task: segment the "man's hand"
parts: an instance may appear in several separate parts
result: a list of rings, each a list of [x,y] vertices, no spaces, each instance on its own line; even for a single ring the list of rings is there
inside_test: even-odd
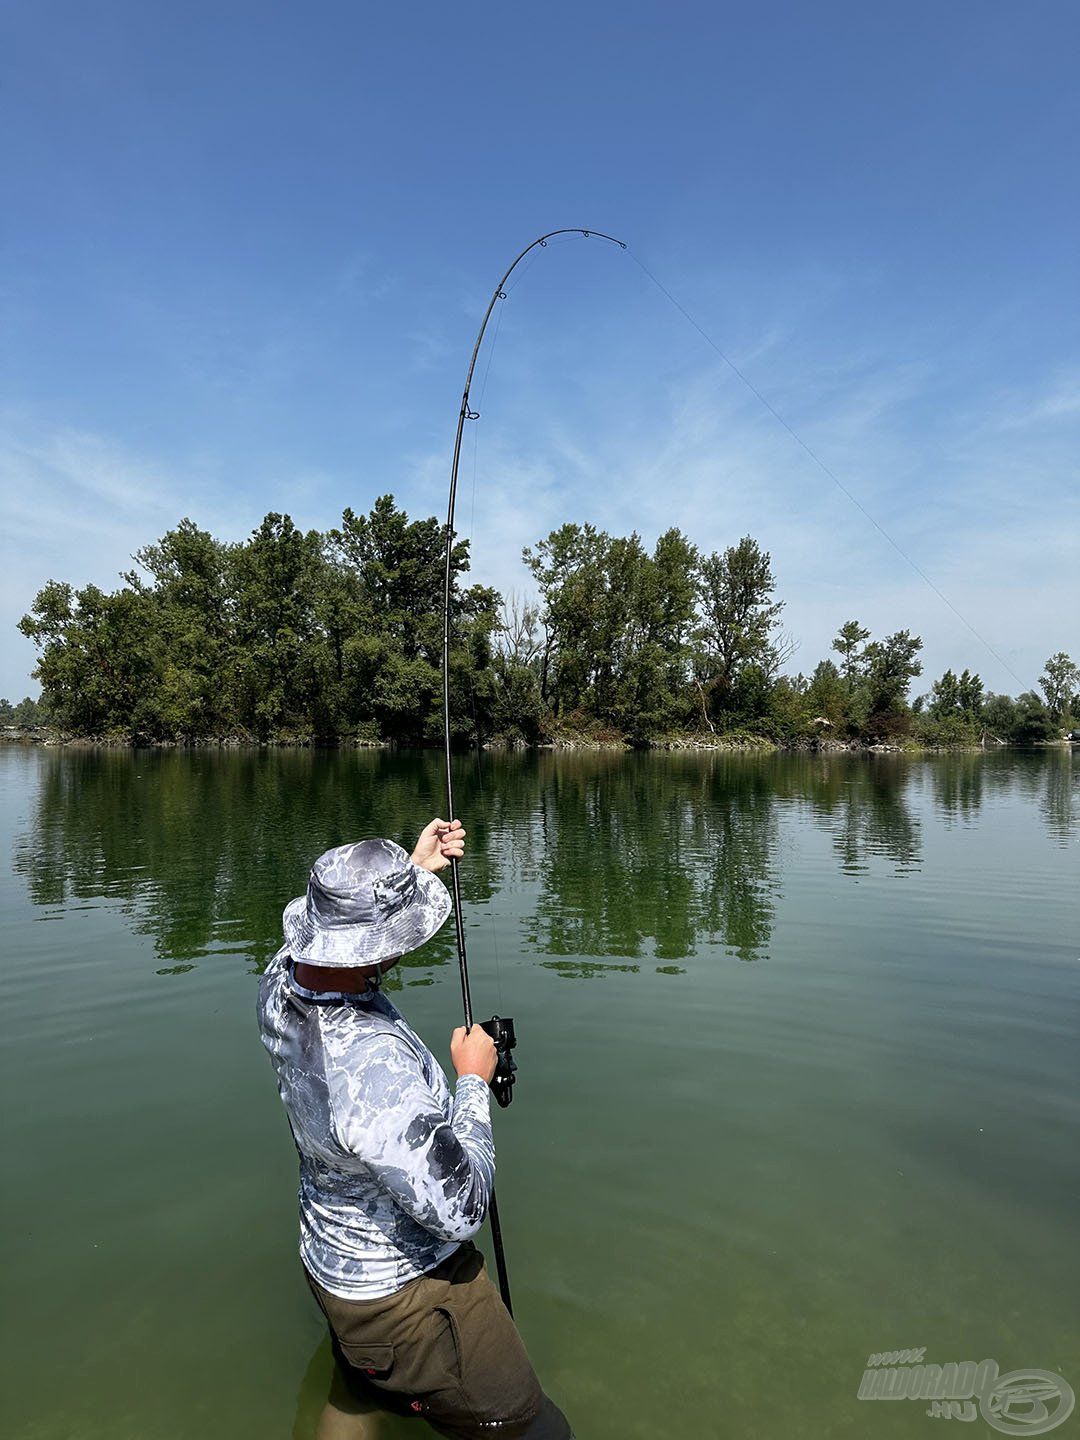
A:
[[[463,857],[466,832],[459,820],[447,821],[435,817],[422,831],[411,858],[414,863],[432,872],[437,872],[447,867],[452,859]]]
[[[468,1032],[462,1027],[455,1028],[451,1038],[451,1059],[458,1077],[474,1073],[490,1084],[498,1062],[498,1053],[493,1040],[477,1023]]]

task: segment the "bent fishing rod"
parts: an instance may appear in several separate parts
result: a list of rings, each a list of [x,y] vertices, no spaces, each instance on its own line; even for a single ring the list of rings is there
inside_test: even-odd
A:
[[[576,235],[603,240],[626,250],[626,243],[602,232],[570,226],[543,234],[522,250],[507,269],[491,295],[470,358],[457,422],[450,478],[446,526],[442,681],[447,820],[455,819],[450,712],[450,675],[451,605],[454,578],[453,565],[455,510],[462,441],[466,422],[479,420],[479,413],[471,407],[470,394],[477,361],[491,316],[498,302],[507,298],[506,284],[522,260],[536,248],[546,248],[549,240],[560,235]],[[500,1107],[510,1105],[516,1068],[511,1052],[517,1042],[512,1018],[493,1016],[490,1021],[479,1022],[496,1044],[499,1061],[491,1086]],[[451,877],[456,939],[465,1027],[471,1029],[474,1019],[462,907],[458,859],[451,857]],[[512,1315],[509,1281],[496,1196],[493,1186],[488,1213],[500,1292],[507,1310]]]

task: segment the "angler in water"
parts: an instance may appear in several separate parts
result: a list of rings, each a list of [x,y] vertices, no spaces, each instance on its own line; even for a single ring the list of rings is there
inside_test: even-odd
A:
[[[450,1054],[458,1077],[453,1095],[438,1061],[380,989],[380,979],[399,958],[429,941],[451,913],[451,897],[436,873],[464,854],[465,832],[459,821],[432,820],[411,855],[389,840],[370,839],[328,850],[312,867],[306,895],[291,902],[283,913],[285,942],[260,982],[258,1008],[261,1036],[273,1063],[300,1160],[300,1252],[308,1283],[330,1326],[338,1368],[318,1439],[376,1436],[378,1411],[392,1410],[423,1417],[441,1436],[573,1440],[565,1417],[543,1392],[520,1337],[472,1239],[484,1221],[494,1184],[495,1157],[489,1111],[490,1085],[498,1059],[494,1042],[479,1025],[453,1031]]]

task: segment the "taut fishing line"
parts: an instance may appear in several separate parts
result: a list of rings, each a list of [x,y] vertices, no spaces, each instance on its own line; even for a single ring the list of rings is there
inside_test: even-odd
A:
[[[822,472],[862,514],[896,552],[998,663],[1020,685],[1024,684],[1007,662],[855,495],[797,432],[769,400],[725,352],[680,302],[633,252],[629,251],[630,257],[652,283],[667,299]]]
[[[506,287],[521,262],[559,237],[596,238],[626,251],[628,244],[602,232],[569,226],[540,236],[521,251],[504,273],[489,300],[470,357],[458,417],[451,465],[445,536],[442,687],[445,773],[448,820],[455,817],[450,712],[450,653],[456,499],[465,422],[480,420],[480,411],[472,407],[471,390],[478,358],[491,316],[499,301],[505,301],[515,286]],[[681,303],[632,251],[632,260],[821,471],[859,511],[1007,673],[1022,684],[1010,666],[774,406]],[[493,1038],[498,1052],[498,1067],[490,1083],[501,1106],[510,1104],[516,1069],[511,1053],[516,1043],[513,1020],[496,1016],[481,1024]],[[474,1024],[458,861],[451,858],[451,884],[464,1020],[467,1030]],[[508,1310],[512,1313],[509,1283],[496,1195],[493,1188],[488,1213],[500,1290]],[[471,530],[475,528],[475,501],[478,461],[478,441],[474,432]],[[481,401],[485,391],[501,320],[501,310],[488,356],[481,389]],[[477,774],[479,795],[483,806],[482,764],[477,726]],[[477,725],[476,692],[470,680],[473,722]],[[497,972],[499,968],[493,915],[489,912],[493,930]],[[520,283],[524,270],[513,283]]]

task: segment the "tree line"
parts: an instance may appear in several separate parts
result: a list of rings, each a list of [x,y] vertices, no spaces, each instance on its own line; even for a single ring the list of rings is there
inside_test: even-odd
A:
[[[589,524],[564,524],[523,552],[536,594],[526,601],[468,581],[469,545],[456,540],[451,561],[451,724],[455,740],[537,743],[562,735],[645,744],[678,735],[709,734],[793,744],[826,736],[844,740],[969,745],[988,735],[1013,744],[1057,738],[1080,716],[1080,670],[1063,652],[1048,660],[1039,687],[1019,697],[987,694],[978,674],[945,672],[926,695],[911,699],[912,684],[922,674],[920,637],[905,630],[877,638],[855,619],[841,624],[830,653],[807,674],[789,672],[795,646],[785,632],[770,555],[751,537],[706,555],[675,527],[648,549],[637,534],[615,537]],[[440,738],[445,527],[433,518],[413,520],[387,494],[364,516],[345,509],[339,528],[301,531],[287,515],[269,514],[244,542],[222,542],[187,519],[134,556],[135,566],[114,591],[50,580],[18,627],[37,646],[41,701],[0,702],[2,724],[50,723],[68,734],[158,741],[230,738],[332,742],[349,739],[421,744]]]

